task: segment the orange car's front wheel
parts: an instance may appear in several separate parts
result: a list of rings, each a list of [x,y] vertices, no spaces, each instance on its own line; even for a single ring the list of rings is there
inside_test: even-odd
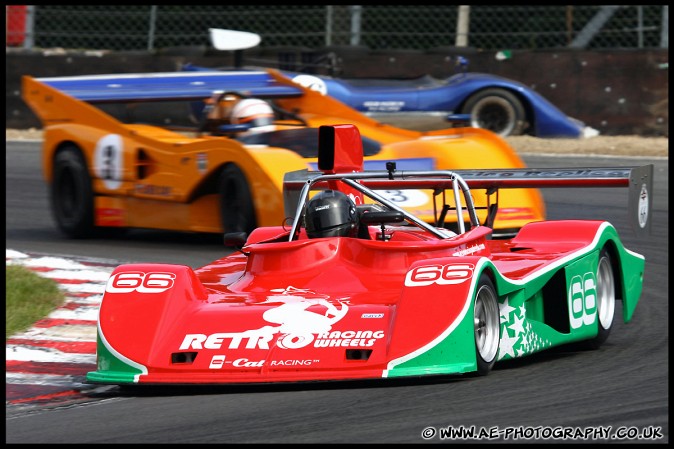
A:
[[[250,233],[257,226],[255,215],[255,211],[249,184],[244,174],[237,165],[230,163],[223,168],[219,181],[219,190],[221,210],[221,214],[224,233],[239,232],[243,232]]]
[[[54,157],[54,165],[53,178],[50,188],[50,198],[53,215],[60,230],[72,238],[83,238],[90,237],[94,229],[93,210],[93,192],[91,178],[84,157],[77,147],[73,145],[68,145],[59,150]]]

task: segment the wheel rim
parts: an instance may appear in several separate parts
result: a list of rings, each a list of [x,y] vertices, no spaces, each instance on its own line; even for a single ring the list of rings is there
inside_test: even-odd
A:
[[[599,262],[597,276],[598,280],[597,293],[597,302],[599,321],[601,326],[605,329],[610,329],[613,320],[615,305],[615,287],[612,268],[608,257],[602,257]]]
[[[499,341],[499,312],[496,298],[492,290],[485,286],[482,286],[477,293],[474,306],[474,322],[475,340],[478,353],[484,361],[489,362],[495,358],[498,349]]]
[[[486,129],[503,136],[509,135],[513,130],[515,126],[516,116],[515,110],[507,100],[493,97],[481,99],[475,106],[471,121],[471,126]]]

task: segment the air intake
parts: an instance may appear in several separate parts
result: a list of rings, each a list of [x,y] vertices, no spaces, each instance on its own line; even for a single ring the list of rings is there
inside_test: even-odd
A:
[[[192,364],[196,358],[198,352],[181,352],[177,353],[173,353],[171,356],[171,364]]]
[[[368,360],[372,352],[370,349],[366,350],[362,349],[346,349],[346,360]]]

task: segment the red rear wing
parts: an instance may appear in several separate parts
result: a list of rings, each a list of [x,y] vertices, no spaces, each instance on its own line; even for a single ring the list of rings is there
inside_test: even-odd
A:
[[[318,167],[321,172],[327,174],[363,172],[363,156],[362,139],[359,131],[356,126],[349,124],[340,125],[319,126],[319,135]],[[363,194],[341,182],[329,182],[329,189],[338,190],[350,196],[359,198],[357,204],[363,204]]]
[[[362,168],[362,147],[359,142],[353,142],[354,134],[348,128],[358,129],[353,125],[321,126],[321,134],[333,135],[335,138],[319,137],[319,171],[300,170],[285,174],[283,189],[286,216],[293,218],[297,212],[298,202],[302,188],[312,179],[323,174],[344,174],[347,178],[355,179],[363,185],[374,190],[392,190],[415,189],[441,190],[452,189],[451,176],[458,175],[472,189],[485,189],[493,191],[504,188],[524,188],[621,187],[628,188],[628,211],[630,224],[638,236],[650,234],[651,228],[652,198],[654,165],[650,164],[642,166],[608,167],[552,168],[491,169],[444,171],[398,171],[393,167],[387,171],[363,171],[358,169],[358,159]],[[327,188],[319,183],[315,188]]]

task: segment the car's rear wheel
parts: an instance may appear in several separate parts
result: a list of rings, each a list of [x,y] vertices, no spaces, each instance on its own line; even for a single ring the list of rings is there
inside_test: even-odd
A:
[[[600,253],[596,278],[596,300],[597,312],[598,332],[597,336],[586,342],[586,346],[591,349],[597,349],[607,340],[613,323],[616,305],[616,300],[615,275],[610,254],[605,247]]]
[[[470,114],[471,118],[470,123],[472,127],[487,129],[503,137],[521,135],[525,129],[526,123],[526,112],[521,102],[516,95],[506,90],[497,88],[492,88],[477,92],[468,98],[462,111],[465,114]]]
[[[91,177],[88,171],[84,157],[79,149],[72,144],[58,151],[54,158],[53,178],[50,187],[50,196],[53,215],[60,230],[72,238],[85,238],[91,236],[94,230],[93,207],[94,198]]]
[[[493,284],[489,277],[483,273],[479,280],[474,298],[473,310],[475,343],[477,364],[477,373],[480,375],[487,375],[491,370],[497,358],[500,339],[500,314],[496,292]]]
[[[219,190],[221,210],[221,216],[224,233],[239,232],[243,232],[250,233],[256,226],[255,210],[249,184],[244,174],[238,166],[230,163],[224,167],[219,180]]]

